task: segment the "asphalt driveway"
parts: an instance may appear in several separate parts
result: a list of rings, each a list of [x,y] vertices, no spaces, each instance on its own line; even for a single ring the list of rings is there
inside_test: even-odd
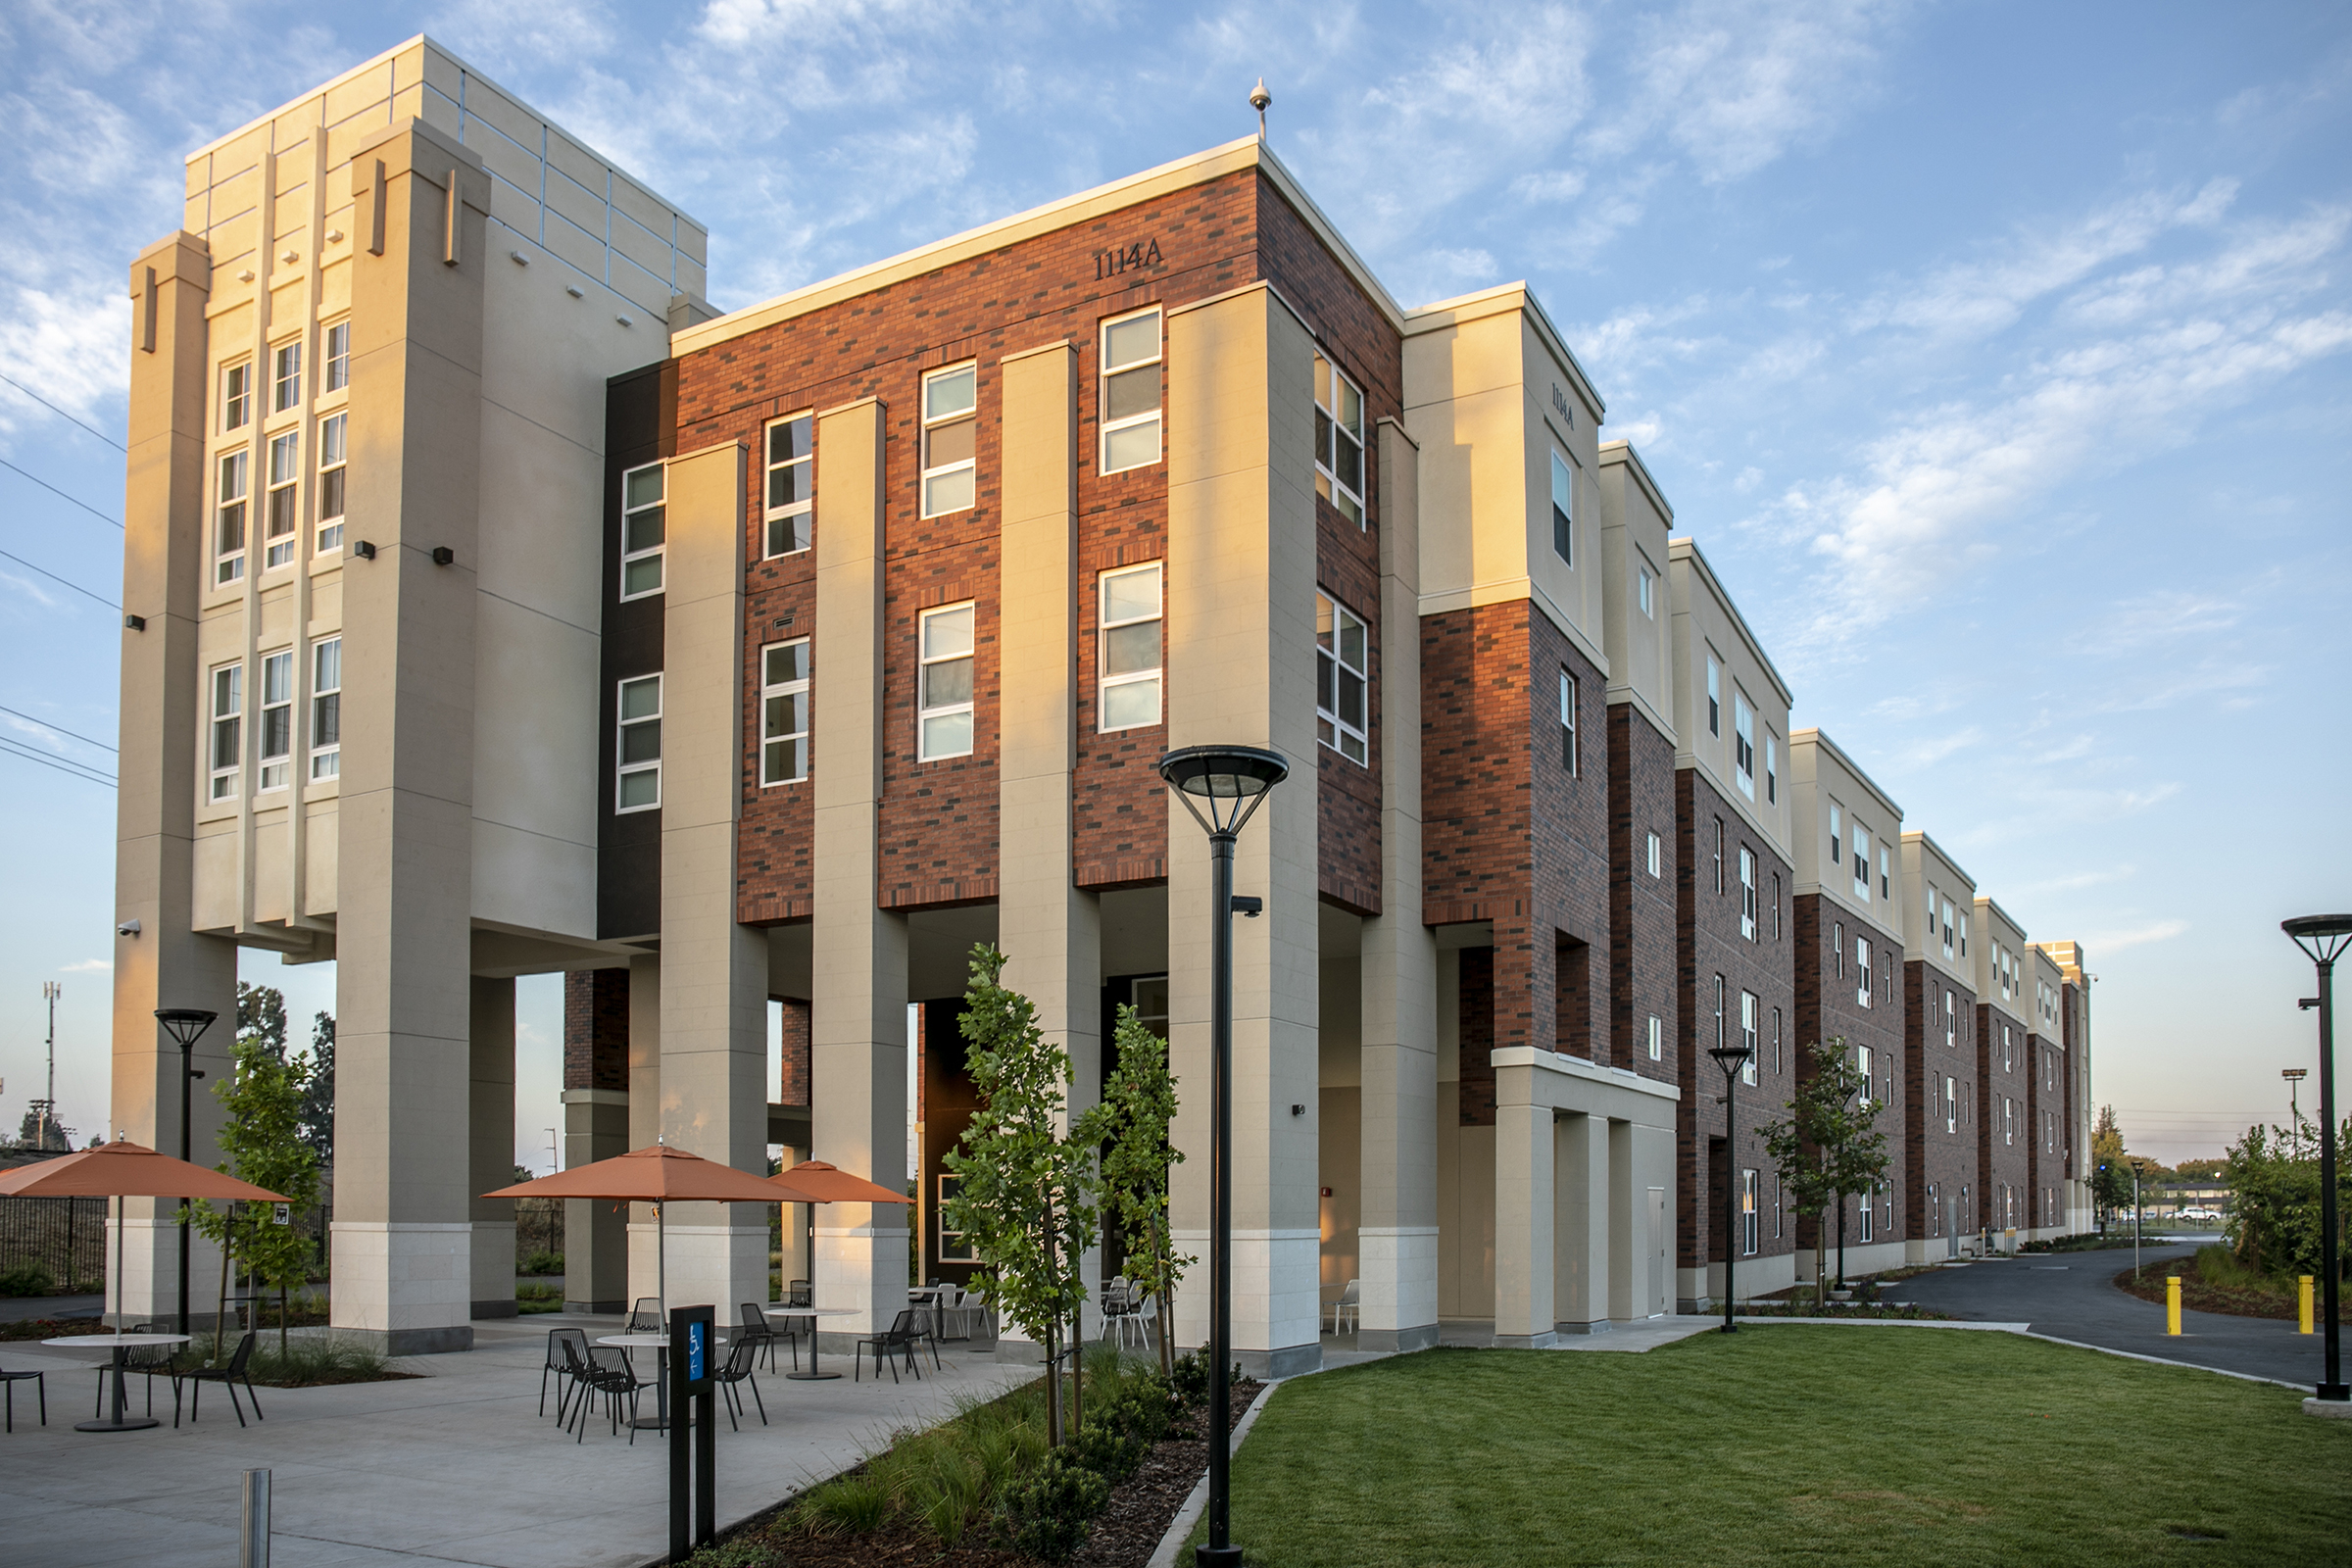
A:
[[[2263,1319],[2184,1310],[2181,1337],[2165,1334],[2165,1307],[2125,1294],[2110,1282],[2132,1264],[2130,1249],[2091,1252],[2029,1254],[1947,1267],[1899,1283],[1889,1293],[1964,1320],[2027,1322],[2035,1334],[2311,1387],[2323,1372],[2322,1335],[2300,1336],[2292,1320]],[[2143,1247],[2142,1268],[2154,1274],[2194,1254],[2194,1246]]]

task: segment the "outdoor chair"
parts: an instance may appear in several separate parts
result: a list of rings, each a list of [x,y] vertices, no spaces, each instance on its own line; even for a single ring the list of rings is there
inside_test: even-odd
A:
[[[1341,1326],[1344,1316],[1352,1316],[1356,1328],[1360,1333],[1360,1280],[1348,1280],[1333,1308],[1333,1334],[1344,1332]]]
[[[757,1349],[763,1349],[767,1357],[769,1370],[773,1373],[773,1346],[780,1337],[768,1322],[760,1306],[754,1302],[743,1302],[739,1308],[739,1325],[737,1337],[739,1343],[749,1343]],[[797,1343],[794,1348],[796,1371],[797,1367]]]
[[[749,1339],[739,1339],[731,1346],[725,1362],[711,1373],[711,1380],[720,1385],[728,1406],[731,1429],[740,1431],[737,1421],[741,1408],[740,1384],[749,1382],[763,1426],[768,1424],[753,1371],[760,1345]]]
[[[946,1288],[954,1294],[951,1299],[943,1291],[941,1309],[944,1319],[952,1314],[956,1322],[942,1321],[942,1338],[967,1340],[972,1338],[971,1321],[984,1309],[980,1297],[966,1292],[958,1285]],[[951,1327],[960,1326],[962,1333],[948,1332]]]
[[[625,1333],[664,1333],[667,1327],[662,1320],[661,1298],[638,1298],[630,1313]]]
[[[866,1349],[872,1348],[878,1377],[887,1355],[893,1356],[889,1363],[895,1383],[899,1381],[896,1353],[903,1353],[907,1367],[920,1380],[919,1363],[915,1355],[917,1333],[915,1321],[917,1315],[911,1308],[898,1312],[891,1330],[861,1337],[856,1342],[857,1359],[853,1380],[858,1382]]]
[[[914,1345],[918,1348],[928,1348],[937,1371],[940,1367],[938,1347],[939,1341],[939,1316],[938,1298],[935,1292],[929,1302],[911,1307],[913,1318],[911,1329]]]
[[[809,1307],[813,1305],[812,1288],[811,1282],[806,1279],[795,1279],[790,1282],[785,1304],[796,1307]]]
[[[13,1434],[13,1386],[16,1381],[31,1380],[35,1382],[39,1399],[40,1425],[46,1426],[45,1389],[45,1373],[40,1370],[0,1370],[0,1386],[5,1388],[6,1415],[6,1431]]]
[[[591,1346],[577,1347],[565,1340],[565,1352],[571,1375],[579,1392],[572,1413],[576,1442],[583,1441],[590,1396],[604,1396],[612,1434],[618,1435],[622,1400],[627,1400],[627,1415],[631,1425],[630,1440],[633,1445],[638,1395],[644,1388],[653,1386],[655,1379],[639,1379],[622,1348]]]
[[[1107,1343],[1114,1340],[1123,1345],[1125,1340],[1125,1323],[1134,1311],[1134,1298],[1130,1286],[1123,1278],[1115,1278],[1103,1287],[1100,1304],[1102,1321],[1102,1339]]]
[[[134,1348],[124,1351],[124,1374],[143,1374],[146,1382],[146,1415],[153,1415],[153,1379],[159,1374],[170,1376],[178,1354],[177,1347],[163,1346]],[[111,1360],[95,1366],[98,1387],[93,1408],[93,1419],[103,1418],[114,1367]],[[123,1332],[134,1334],[148,1334],[158,1332],[154,1323],[138,1323]]]
[[[250,1380],[248,1367],[259,1337],[256,1331],[247,1331],[241,1338],[228,1363],[220,1367],[196,1367],[172,1370],[174,1413],[174,1429],[179,1425],[180,1397],[183,1384],[194,1385],[189,1394],[188,1418],[191,1424],[199,1417],[202,1385],[211,1382],[221,1383],[227,1390],[241,1428],[246,1425],[243,1409],[237,1402],[237,1384],[243,1383],[257,1421],[263,1418],[256,1393]]]
[[[570,1365],[563,1348],[566,1341],[575,1342],[583,1349],[588,1346],[585,1331],[574,1327],[549,1330],[539,1405],[539,1416],[544,1417],[544,1401],[550,1376],[554,1376],[559,1396],[559,1419],[562,1424],[565,1416],[568,1387],[571,1376]]]
[[[1138,1295],[1131,1286],[1121,1292],[1115,1313],[1107,1302],[1104,1309],[1106,1341],[1114,1337],[1121,1348],[1125,1348],[1132,1336],[1138,1348],[1149,1348],[1149,1337],[1144,1321],[1153,1298],[1149,1295]]]

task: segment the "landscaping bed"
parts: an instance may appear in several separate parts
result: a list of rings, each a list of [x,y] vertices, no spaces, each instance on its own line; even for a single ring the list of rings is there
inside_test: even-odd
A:
[[[2190,1310],[2291,1321],[2300,1317],[2298,1282],[2254,1273],[2238,1265],[2224,1247],[2209,1246],[2190,1258],[2145,1267],[2136,1273],[2127,1268],[2113,1278],[2117,1289],[2161,1305],[2167,1301],[2167,1277],[2176,1274],[2181,1279],[2182,1307]],[[2352,1323],[2352,1291],[2339,1291],[2338,1323]],[[2321,1310],[2321,1285],[2315,1279],[2315,1320]]]
[[[1771,1317],[1915,1320],[1949,1321],[1953,1315],[1906,1302],[1893,1303],[1872,1300],[1829,1301],[1818,1306],[1806,1298],[1792,1300],[1759,1300],[1740,1304],[1736,1315],[1741,1317]]]
[[[111,1327],[98,1317],[76,1317],[61,1319],[34,1319],[0,1322],[0,1342],[39,1341],[54,1338],[104,1334],[113,1332]]]

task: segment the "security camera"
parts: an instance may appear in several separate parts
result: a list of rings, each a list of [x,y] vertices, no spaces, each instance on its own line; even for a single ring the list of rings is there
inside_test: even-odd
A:
[[[135,918],[118,924],[116,929],[119,937],[135,937],[141,934],[142,928],[140,920]]]

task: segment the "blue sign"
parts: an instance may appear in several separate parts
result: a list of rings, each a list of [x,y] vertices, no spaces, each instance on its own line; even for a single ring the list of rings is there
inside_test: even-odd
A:
[[[706,1320],[697,1320],[689,1323],[687,1339],[687,1377],[691,1382],[700,1383],[709,1377],[708,1364],[709,1337],[711,1324]]]

